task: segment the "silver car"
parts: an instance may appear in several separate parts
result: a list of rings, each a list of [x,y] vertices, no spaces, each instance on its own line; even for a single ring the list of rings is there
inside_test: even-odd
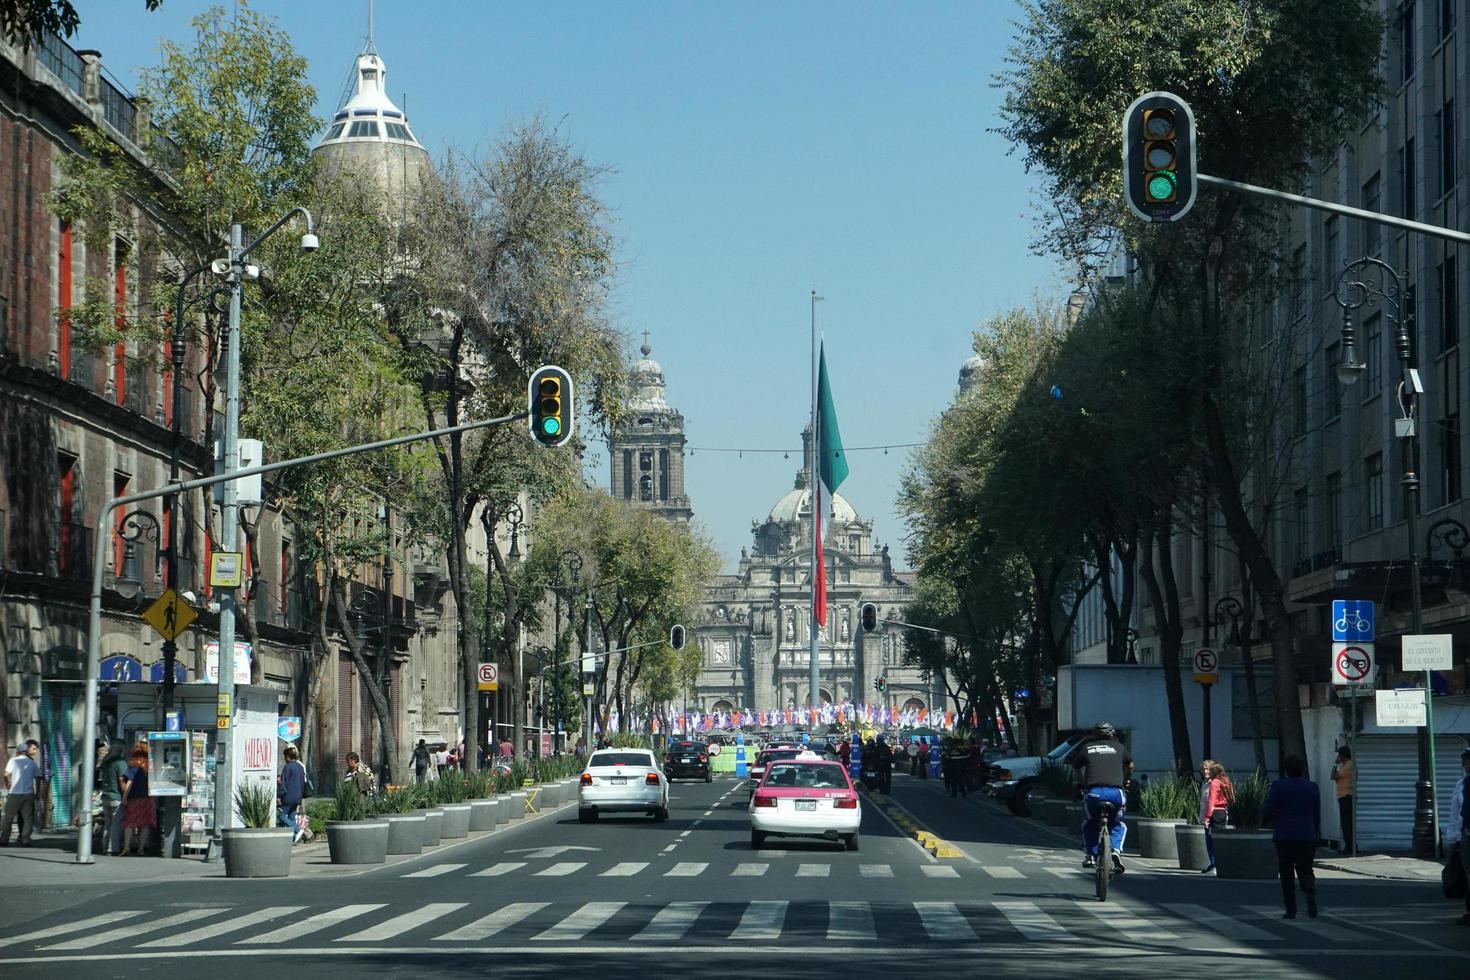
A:
[[[584,823],[595,821],[600,813],[637,812],[648,813],[657,821],[667,820],[669,815],[668,781],[651,750],[632,748],[610,748],[596,751],[590,756],[579,782],[579,820]]]

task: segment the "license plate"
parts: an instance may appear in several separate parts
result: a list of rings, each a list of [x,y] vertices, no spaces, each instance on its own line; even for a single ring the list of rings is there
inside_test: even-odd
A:
[[[626,777],[611,777],[609,782],[613,785],[624,785],[628,782]]]
[[[694,761],[690,758],[683,758],[679,761],[683,764],[688,764]]]
[[[817,805],[816,801],[812,800],[798,800],[795,805],[797,811],[814,811]]]

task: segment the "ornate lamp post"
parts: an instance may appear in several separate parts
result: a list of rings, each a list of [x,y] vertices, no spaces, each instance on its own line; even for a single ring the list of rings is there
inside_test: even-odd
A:
[[[511,537],[506,559],[517,560],[521,557],[518,540],[519,532],[524,525],[524,512],[517,502],[512,501],[499,513],[487,507],[480,513],[487,537],[486,558],[486,595],[485,622],[487,634],[491,620],[492,583],[494,574],[494,554],[490,544],[494,538],[496,524],[503,522],[508,525]],[[513,742],[517,755],[523,751],[522,739],[523,711],[519,706],[521,686],[521,666],[518,655],[514,678],[505,698],[497,690],[495,700],[498,707],[510,707],[513,724]],[[506,622],[514,613],[509,607],[510,595],[507,589]],[[492,729],[492,742],[498,742]]]
[[[1395,431],[1401,445],[1402,471],[1401,484],[1404,490],[1408,539],[1413,635],[1423,634],[1423,621],[1419,558],[1417,550],[1420,481],[1416,471],[1417,448],[1416,417],[1417,400],[1424,390],[1414,360],[1412,333],[1413,316],[1408,302],[1412,295],[1406,276],[1379,259],[1365,256],[1348,264],[1338,278],[1333,296],[1343,312],[1342,356],[1334,371],[1345,385],[1353,385],[1367,366],[1357,361],[1352,313],[1366,306],[1380,306],[1395,328],[1395,345],[1403,373],[1396,390],[1402,415],[1395,420]],[[1438,853],[1433,723],[1432,688],[1429,672],[1425,672],[1426,724],[1418,730],[1418,773],[1413,840],[1415,854],[1422,857]]]
[[[392,641],[392,628],[395,623],[392,608],[393,591],[392,587],[393,573],[390,557],[384,555],[381,570],[383,585],[381,591],[364,589],[356,594],[349,604],[348,611],[358,623],[357,630],[364,634],[377,633],[380,678],[375,678],[385,703],[392,707],[391,688],[392,668],[391,663]],[[381,782],[389,778],[391,761],[387,758],[385,739],[379,738],[380,756],[377,769]]]

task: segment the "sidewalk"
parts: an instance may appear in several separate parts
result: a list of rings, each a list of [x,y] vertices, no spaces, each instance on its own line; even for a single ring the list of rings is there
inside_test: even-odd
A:
[[[1425,860],[1402,855],[1362,855],[1355,857],[1329,855],[1319,856],[1314,863],[1316,867],[1369,877],[1390,880],[1440,882],[1443,865],[1437,861]]]

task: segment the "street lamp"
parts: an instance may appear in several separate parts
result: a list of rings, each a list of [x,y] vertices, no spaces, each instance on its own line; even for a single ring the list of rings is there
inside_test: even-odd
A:
[[[520,529],[524,526],[524,513],[518,502],[512,501],[503,510],[497,511],[488,506],[481,510],[481,520],[487,536],[486,551],[486,597],[485,622],[487,635],[491,619],[492,583],[494,579],[494,551],[493,544],[496,525],[503,522],[508,525],[511,537],[506,557],[512,559],[520,559],[518,539]],[[497,706],[510,705],[512,713],[514,751],[519,755],[524,749],[522,742],[523,712],[517,705],[521,683],[520,664],[518,656],[514,675],[506,693],[511,697],[503,697],[497,690],[495,699]],[[507,589],[505,619],[508,624],[514,612],[510,607],[511,590]]]
[[[1412,295],[1407,273],[1401,274],[1379,258],[1365,257],[1348,264],[1339,275],[1333,296],[1343,311],[1343,353],[1334,370],[1339,379],[1350,385],[1366,366],[1356,363],[1352,318],[1353,312],[1365,306],[1382,306],[1385,315],[1395,326],[1395,344],[1403,373],[1398,385],[1398,404],[1403,414],[1395,420],[1396,437],[1400,439],[1408,541],[1413,635],[1423,634],[1423,619],[1419,560],[1417,549],[1420,480],[1416,472],[1417,442],[1415,411],[1418,397],[1425,390],[1414,362],[1411,330],[1413,317],[1407,306]],[[1434,763],[1432,688],[1430,673],[1426,670],[1424,679],[1426,714],[1424,726],[1418,729],[1418,774],[1413,835],[1414,853],[1420,858],[1439,853]]]
[[[140,541],[149,541],[155,544],[155,573],[166,547],[161,541],[161,528],[158,518],[149,511],[140,509],[131,512],[120,519],[116,534],[124,543],[124,554],[116,575],[114,590],[123,597],[129,599],[136,597],[143,588],[134,544]]]

